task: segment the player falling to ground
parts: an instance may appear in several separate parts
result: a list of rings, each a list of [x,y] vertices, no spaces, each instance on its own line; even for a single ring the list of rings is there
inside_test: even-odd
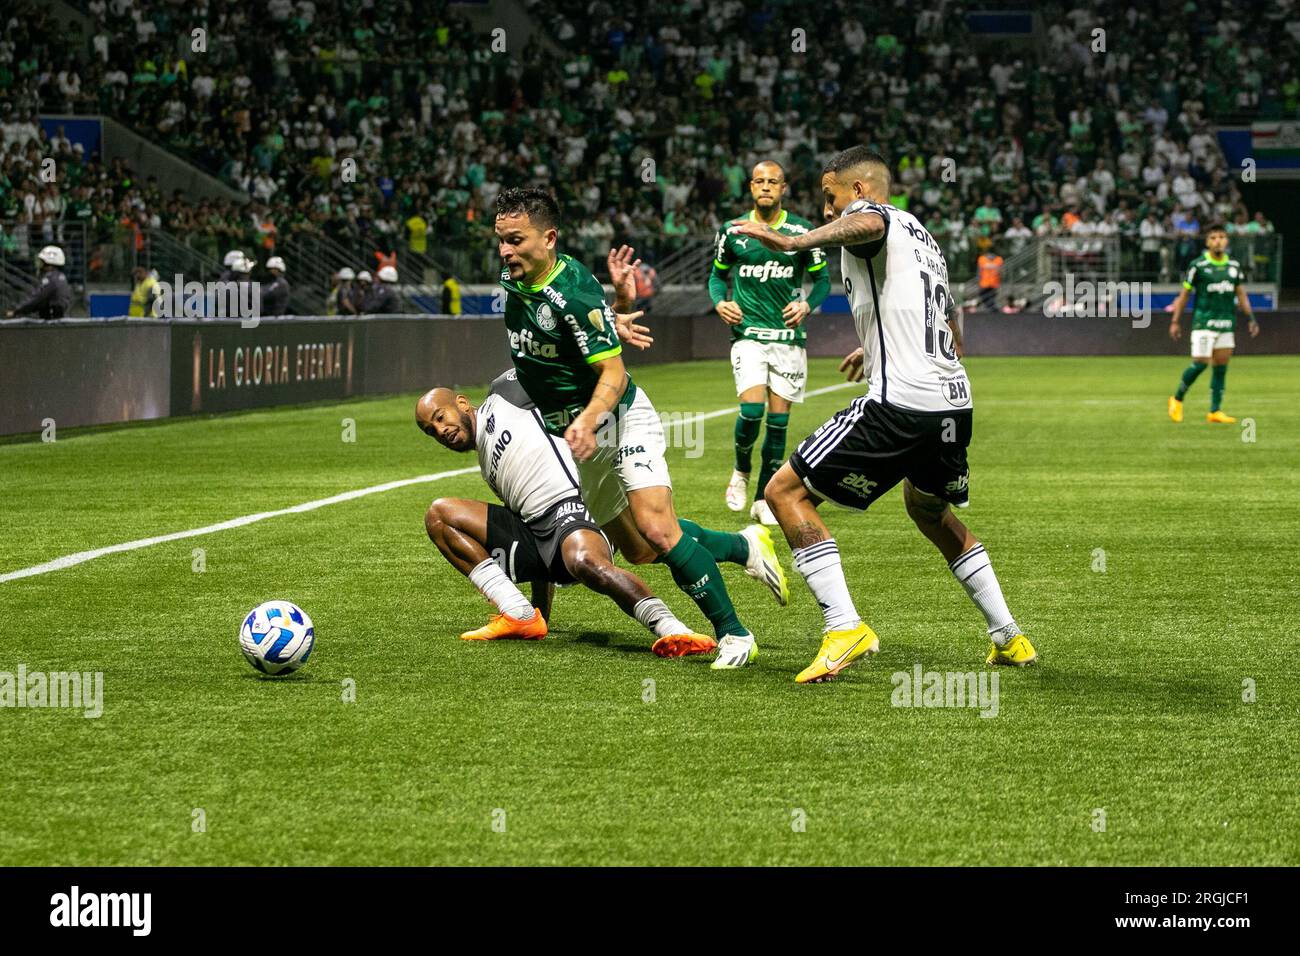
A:
[[[719,643],[714,669],[741,667],[757,655],[753,634],[740,622],[717,564],[740,556],[735,536],[700,529],[700,535],[684,534],[675,514],[662,423],[648,396],[630,378],[621,359],[620,335],[644,345],[627,324],[635,294],[634,272],[639,265],[628,248],[610,252],[608,262],[623,326],[604,299],[604,289],[581,263],[557,250],[559,211],[555,199],[544,188],[505,188],[497,197],[495,229],[504,269],[500,280],[507,293],[504,316],[518,380],[536,405],[549,432],[565,439],[577,461],[582,500],[614,544],[633,565],[657,561],[667,565],[678,587],[689,595],[714,627]],[[787,599],[786,586],[766,529],[759,528],[769,573],[763,578],[783,605]]]
[[[768,526],[777,524],[763,497],[763,488],[784,460],[791,404],[803,401],[807,376],[805,318],[823,302],[830,290],[825,255],[816,247],[793,254],[772,250],[745,236],[732,235],[725,224],[715,237],[715,256],[707,285],[717,313],[732,329],[731,361],[740,405],[735,425],[735,467],[725,492],[726,505],[735,512],[746,508],[754,450],[766,409],[767,424],[761,451],[761,464],[750,516]],[[785,170],[775,161],[762,161],[753,168],[750,184],[754,205],[746,218],[789,236],[806,234],[813,223],[791,214],[781,206],[786,189]],[[804,275],[813,279],[813,287],[805,300],[803,293]],[[731,277],[732,299],[727,299],[727,277]]]
[[[1188,390],[1209,364],[1212,368],[1210,389],[1211,399],[1207,422],[1232,424],[1238,420],[1221,411],[1228,363],[1235,346],[1236,309],[1238,305],[1248,318],[1249,333],[1253,338],[1260,333],[1245,290],[1243,270],[1238,262],[1227,255],[1228,235],[1223,225],[1213,225],[1205,233],[1205,251],[1191,263],[1174,306],[1169,333],[1176,342],[1182,335],[1180,321],[1190,293],[1194,293],[1195,299],[1191,336],[1192,364],[1184,371],[1175,394],[1168,399],[1168,414],[1175,423],[1183,420],[1183,402]]]
[[[546,432],[540,416],[511,372],[495,381],[486,400],[477,409],[466,396],[445,388],[434,388],[417,403],[416,418],[420,429],[454,452],[476,451],[482,476],[506,507],[475,500],[439,498],[426,511],[426,531],[439,550],[499,611],[485,626],[461,634],[464,640],[539,639],[547,634],[554,585],[579,582],[615,601],[618,606],[657,636],[651,650],[662,658],[709,652],[717,646],[713,638],[693,633],[637,577],[613,565],[609,544],[579,496],[575,465],[565,441]],[[531,601],[516,585],[531,582]]]
[[[750,222],[734,228],[774,248],[794,252],[813,247],[841,247],[845,288],[863,345],[841,365],[857,380],[866,366],[870,390],[804,440],[767,486],[766,496],[793,550],[794,561],[824,611],[825,631],[818,657],[795,678],[800,684],[832,677],[857,658],[878,650],[878,638],[859,616],[847,587],[837,546],[816,510],[824,499],[861,511],[902,480],[905,508],[919,529],[942,553],[955,577],[986,618],[992,644],[987,663],[1027,665],[1038,656],[1010,613],[985,549],[950,509],[968,504],[967,448],[972,432],[972,392],[959,358],[960,334],[952,307],[945,259],[936,241],[913,215],[889,205],[890,171],[884,158],[862,145],[838,153],[825,167],[822,180],[827,224],[801,236],[786,236]]]

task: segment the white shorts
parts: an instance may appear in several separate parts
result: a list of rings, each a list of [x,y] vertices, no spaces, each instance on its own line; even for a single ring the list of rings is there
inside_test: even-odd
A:
[[[656,410],[645,392],[638,387],[634,401],[617,417],[617,426],[597,430],[597,450],[590,460],[577,463],[581,496],[596,523],[602,526],[617,517],[628,505],[626,493],[648,487],[672,487],[665,456],[666,442],[662,423]]]
[[[732,344],[731,356],[737,396],[756,386],[763,386],[790,402],[803,402],[807,377],[807,350],[801,346],[779,343],[766,343],[743,337]]]
[[[1213,330],[1192,330],[1191,335],[1191,357],[1211,357],[1214,349],[1235,348],[1234,332],[1220,332]]]

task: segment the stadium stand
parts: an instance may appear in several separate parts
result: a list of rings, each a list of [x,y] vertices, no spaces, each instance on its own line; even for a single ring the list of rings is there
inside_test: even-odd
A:
[[[95,0],[81,6],[87,29],[55,30],[45,5],[20,0],[0,40],[0,279],[12,284],[31,271],[30,253],[74,227],[84,230],[87,252],[68,272],[75,283],[123,279],[155,232],[189,249],[206,269],[230,247],[287,258],[304,306],[321,308],[331,273],[344,264],[374,270],[396,252],[406,280],[438,286],[449,273],[471,282],[490,281],[496,271],[489,210],[501,186],[526,180],[550,184],[574,218],[569,243],[590,258],[616,237],[630,237],[668,280],[693,270],[717,225],[746,207],[749,163],[773,155],[788,166],[789,206],[817,219],[819,164],[829,152],[866,139],[895,160],[898,204],[916,211],[942,241],[956,280],[975,276],[978,256],[992,249],[1009,262],[1035,238],[1065,238],[1065,254],[1087,258],[1113,238],[1127,273],[1170,282],[1194,249],[1201,224],[1227,220],[1258,271],[1271,269],[1268,219],[1246,207],[1212,130],[1216,120],[1300,116],[1296,19],[1280,3],[1261,13],[1248,2],[1203,3],[1180,31],[1151,33],[1167,20],[1106,0],[1041,11],[1029,36],[995,40],[969,32],[962,3],[877,6],[869,13],[839,4],[703,2],[628,7],[599,0],[531,0],[524,5],[537,29],[527,43],[498,57],[449,3],[274,0],[259,5]],[[248,196],[247,202],[165,195],[147,175],[83,155],[36,124],[36,115],[109,115]],[[1091,56],[1092,29],[1107,23],[1107,56]],[[62,173],[55,183],[40,178],[41,161],[52,156]],[[817,57],[830,37],[848,56]]]

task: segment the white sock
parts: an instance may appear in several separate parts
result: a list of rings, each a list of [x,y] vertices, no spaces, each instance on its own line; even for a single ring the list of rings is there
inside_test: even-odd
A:
[[[520,620],[530,620],[535,612],[530,600],[525,597],[496,562],[490,559],[485,559],[470,572],[469,579],[491,603],[497,607],[498,611]]]
[[[986,618],[989,633],[994,642],[1000,646],[1004,644],[1019,631],[1006,603],[989,558],[983,546],[977,544],[950,563],[950,568],[969,596]]]
[[[823,611],[826,630],[847,630],[855,627],[862,621],[855,608],[844,577],[838,548],[834,539],[828,539],[811,546],[793,551],[793,565],[803,576]]]
[[[633,613],[634,618],[658,637],[664,637],[692,633],[690,629],[674,615],[661,599],[650,597],[642,600],[634,606]]]

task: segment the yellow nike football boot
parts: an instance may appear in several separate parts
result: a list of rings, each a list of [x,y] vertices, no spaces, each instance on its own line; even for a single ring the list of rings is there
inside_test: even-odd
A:
[[[852,629],[826,632],[817,656],[813,662],[796,676],[795,681],[799,683],[819,682],[837,674],[861,656],[876,654],[879,648],[878,636],[866,624],[861,622]]]
[[[547,622],[535,608],[531,618],[522,620],[503,613],[496,615],[484,626],[461,634],[460,639],[470,641],[510,639],[538,640],[545,637],[548,632]]]
[[[1037,662],[1037,652],[1025,635],[1017,634],[1004,645],[1000,647],[996,644],[991,644],[991,648],[986,660],[986,664],[991,665],[1026,666]]]
[[[1207,414],[1206,423],[1237,424],[1237,418],[1227,415],[1221,411],[1214,411]]]
[[[1170,395],[1168,399],[1168,415],[1173,422],[1178,423],[1183,422],[1183,402]]]

